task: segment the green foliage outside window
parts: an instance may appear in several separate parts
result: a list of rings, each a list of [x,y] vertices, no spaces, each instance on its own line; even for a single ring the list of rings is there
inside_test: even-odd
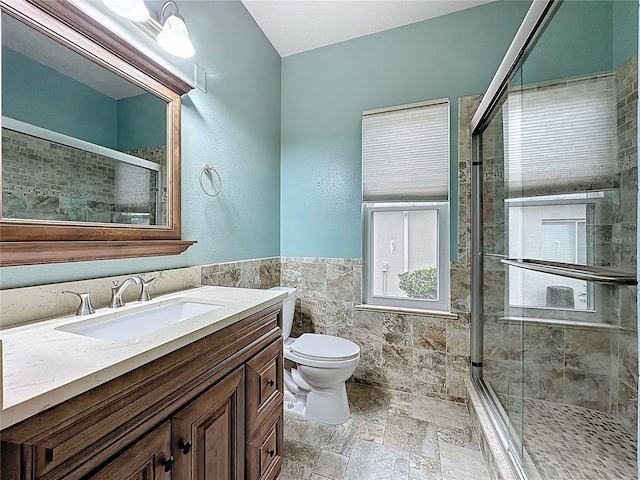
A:
[[[416,270],[410,273],[399,273],[399,286],[409,297],[416,298],[431,299],[433,300],[437,299],[437,272],[436,268],[427,268]]]

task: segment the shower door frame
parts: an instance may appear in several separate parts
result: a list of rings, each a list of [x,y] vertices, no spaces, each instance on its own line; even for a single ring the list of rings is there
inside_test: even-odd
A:
[[[510,81],[519,66],[533,48],[537,40],[564,0],[534,0],[489,86],[470,124],[472,138],[471,213],[471,244],[472,248],[471,279],[471,378],[479,393],[483,406],[491,419],[513,474],[518,478],[526,480],[527,476],[520,460],[520,455],[515,451],[518,447],[509,435],[509,429],[482,378],[482,351],[483,345],[481,316],[483,300],[481,287],[483,279],[482,268],[483,243],[482,232],[482,193],[483,179],[482,160],[480,156],[480,136],[487,126],[493,112],[507,90]]]

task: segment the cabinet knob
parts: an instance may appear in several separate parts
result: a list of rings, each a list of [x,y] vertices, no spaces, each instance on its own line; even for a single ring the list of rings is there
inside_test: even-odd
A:
[[[271,449],[267,451],[267,454],[270,456],[268,457],[273,457],[275,453],[276,452],[272,449]]]
[[[182,449],[182,453],[185,455],[189,454],[193,446],[192,441],[183,442],[185,441],[180,441],[179,447]]]
[[[267,381],[267,385],[270,387],[273,387],[275,383],[276,382],[272,379],[270,379]]]
[[[174,456],[171,456],[166,459],[161,461],[160,460],[160,465],[164,467],[164,471],[169,473],[172,469],[175,462],[175,460]]]

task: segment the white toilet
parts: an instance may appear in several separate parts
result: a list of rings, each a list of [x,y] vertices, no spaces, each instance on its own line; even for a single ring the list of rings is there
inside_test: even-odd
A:
[[[358,345],[346,339],[324,334],[304,334],[298,338],[289,337],[294,317],[297,289],[289,287],[275,287],[270,290],[286,291],[288,295],[283,304],[283,320],[284,358],[295,364],[289,368],[285,365],[285,389],[284,410],[288,413],[326,424],[340,424],[345,422],[350,416],[345,384],[357,367],[360,357],[360,349]]]

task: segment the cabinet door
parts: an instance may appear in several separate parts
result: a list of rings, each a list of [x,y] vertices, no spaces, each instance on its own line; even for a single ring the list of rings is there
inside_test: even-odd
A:
[[[240,480],[244,478],[244,372],[242,366],[225,377],[180,411],[172,418],[173,430],[173,449],[176,460],[174,480]]]
[[[171,423],[167,421],[149,434],[136,441],[132,446],[121,453],[96,472],[88,477],[92,480],[171,480],[171,470],[173,466],[173,457],[171,457]]]

